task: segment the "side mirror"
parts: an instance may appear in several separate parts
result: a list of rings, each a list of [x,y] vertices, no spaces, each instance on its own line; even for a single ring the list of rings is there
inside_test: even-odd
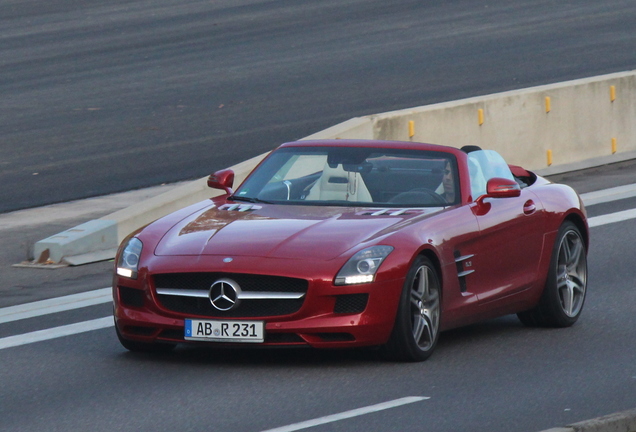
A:
[[[516,181],[504,178],[491,178],[487,183],[486,197],[497,198],[501,198],[518,197],[521,193],[521,189],[519,185]]]
[[[232,188],[234,180],[234,174],[233,170],[229,169],[225,169],[216,172],[209,176],[207,183],[209,188],[219,189],[224,190],[228,194],[233,194]]]

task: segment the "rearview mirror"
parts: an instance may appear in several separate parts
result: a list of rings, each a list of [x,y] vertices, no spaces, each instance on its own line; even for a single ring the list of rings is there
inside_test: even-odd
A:
[[[209,188],[219,189],[224,190],[228,194],[233,194],[232,188],[234,180],[234,174],[233,170],[229,169],[225,169],[216,172],[209,176],[207,183]]]
[[[363,163],[355,164],[350,164],[344,163],[343,165],[343,169],[347,172],[361,173],[365,174],[370,172],[373,168],[373,164],[369,162],[361,162]]]

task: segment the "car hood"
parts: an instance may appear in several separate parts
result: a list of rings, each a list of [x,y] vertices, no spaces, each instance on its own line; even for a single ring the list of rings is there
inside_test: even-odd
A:
[[[159,242],[155,250],[155,255],[212,255],[318,259],[327,260],[338,256],[357,245],[391,233],[403,226],[441,209],[365,209],[350,207],[328,207],[273,205],[226,205],[196,212],[170,228]]]

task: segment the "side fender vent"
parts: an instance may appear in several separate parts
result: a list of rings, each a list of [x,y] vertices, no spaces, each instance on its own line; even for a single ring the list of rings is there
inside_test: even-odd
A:
[[[460,291],[463,293],[467,291],[466,280],[466,276],[475,272],[472,268],[467,269],[466,271],[465,267],[472,267],[472,261],[469,260],[474,257],[474,254],[462,255],[457,249],[454,253],[455,260],[459,281],[460,287]]]

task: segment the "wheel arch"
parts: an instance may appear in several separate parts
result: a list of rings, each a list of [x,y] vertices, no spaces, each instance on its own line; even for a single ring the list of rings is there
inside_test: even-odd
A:
[[[588,226],[584,220],[582,216],[577,213],[569,213],[564,220],[564,222],[568,221],[573,223],[579,230],[583,238],[587,252],[589,249],[589,230]]]
[[[414,260],[419,256],[423,256],[427,258],[431,261],[434,266],[436,271],[442,288],[444,287],[444,280],[442,270],[441,262],[437,253],[433,250],[428,248],[424,248],[412,259]],[[443,288],[440,292],[441,296],[443,293]]]
[[[428,258],[431,262],[437,273],[437,278],[439,279],[440,289],[439,295],[443,302],[444,296],[444,275],[442,272],[442,263],[440,259],[435,250],[428,248],[424,248],[412,258],[410,266],[417,257],[422,256]]]

